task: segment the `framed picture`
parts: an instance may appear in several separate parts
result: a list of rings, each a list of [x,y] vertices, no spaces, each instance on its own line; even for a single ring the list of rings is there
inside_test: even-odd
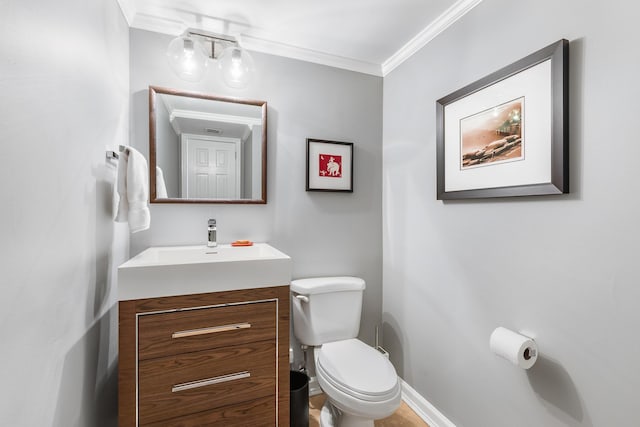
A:
[[[353,192],[353,143],[321,140],[317,139],[307,139],[306,178],[306,191],[328,191]]]
[[[559,194],[569,193],[568,77],[568,41],[563,39],[438,100],[437,105],[437,200]]]

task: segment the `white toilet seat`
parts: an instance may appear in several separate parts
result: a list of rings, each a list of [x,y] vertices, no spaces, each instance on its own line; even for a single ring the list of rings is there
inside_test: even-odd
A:
[[[363,400],[372,401],[385,400],[394,394],[398,379],[393,365],[375,349],[356,339],[350,339],[324,344],[318,351],[318,364],[325,375],[325,379],[335,387],[346,393],[352,394]]]
[[[401,400],[401,387],[393,365],[375,349],[356,339],[351,339],[324,344],[313,353],[316,364],[316,373],[320,386],[335,406],[342,411],[357,416],[372,419],[384,418],[390,415],[399,407]]]

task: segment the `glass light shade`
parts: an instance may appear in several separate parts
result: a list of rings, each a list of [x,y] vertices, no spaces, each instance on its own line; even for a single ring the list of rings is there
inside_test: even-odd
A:
[[[182,79],[187,81],[196,82],[202,80],[207,69],[208,63],[208,59],[199,43],[187,35],[180,36],[171,41],[168,47],[166,54],[168,62],[172,70]]]
[[[235,46],[230,46],[223,51],[218,59],[218,65],[222,73],[222,78],[227,86],[240,89],[245,88],[249,85],[253,77],[254,71],[254,64],[253,60],[247,51]]]

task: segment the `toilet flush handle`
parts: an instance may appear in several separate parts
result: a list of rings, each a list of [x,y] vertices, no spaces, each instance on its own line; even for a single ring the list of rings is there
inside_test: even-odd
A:
[[[308,297],[304,295],[296,294],[295,297],[296,298],[306,303],[310,302]]]

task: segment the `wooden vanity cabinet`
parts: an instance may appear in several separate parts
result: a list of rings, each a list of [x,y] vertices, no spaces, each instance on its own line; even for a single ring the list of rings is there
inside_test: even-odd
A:
[[[119,303],[119,427],[140,426],[289,426],[289,286],[263,288],[123,301]]]

